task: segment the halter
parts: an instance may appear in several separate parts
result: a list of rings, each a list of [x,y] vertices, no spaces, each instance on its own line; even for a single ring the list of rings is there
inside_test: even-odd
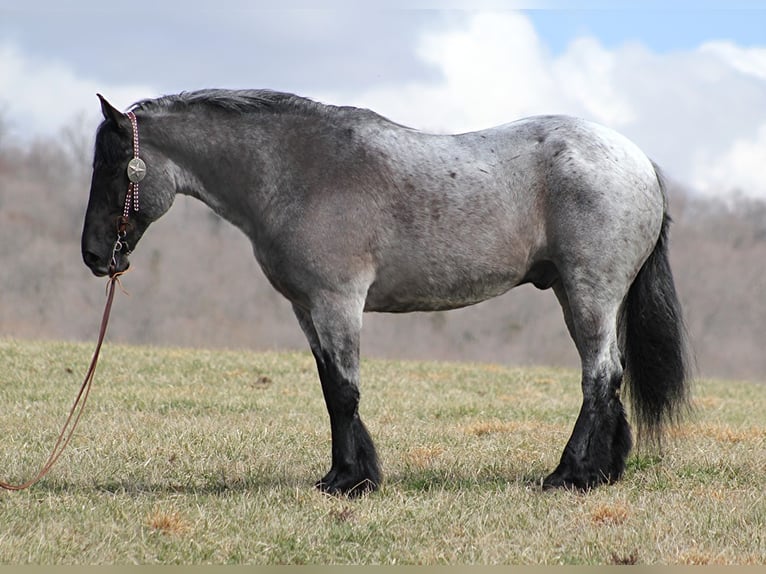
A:
[[[110,276],[116,268],[116,255],[126,247],[126,254],[130,253],[128,245],[124,240],[127,233],[127,226],[130,212],[138,213],[139,207],[139,182],[145,178],[147,169],[145,163],[139,156],[139,135],[136,115],[130,111],[126,114],[131,123],[132,130],[133,158],[128,162],[126,170],[129,184],[122,215],[118,221],[117,230],[117,236],[113,247],[110,265]]]
[[[146,174],[146,164],[139,156],[139,137],[137,121],[135,114],[130,110],[127,115],[131,122],[133,138],[133,157],[129,162],[127,166],[127,176],[129,180],[129,185],[123,212],[123,216],[127,219],[132,203],[133,211],[137,212],[139,209],[138,197],[139,199],[139,182],[143,180]]]

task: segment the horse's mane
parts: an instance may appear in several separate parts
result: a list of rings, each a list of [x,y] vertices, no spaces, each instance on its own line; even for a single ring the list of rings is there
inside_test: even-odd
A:
[[[217,89],[203,89],[194,91],[187,91],[172,95],[167,95],[152,99],[147,99],[136,102],[131,109],[135,111],[141,110],[145,111],[178,110],[199,106],[211,107],[234,113],[269,112],[281,112],[289,110],[307,112],[327,112],[356,109],[347,107],[339,107],[323,104],[307,98],[288,93],[264,89],[237,90]]]

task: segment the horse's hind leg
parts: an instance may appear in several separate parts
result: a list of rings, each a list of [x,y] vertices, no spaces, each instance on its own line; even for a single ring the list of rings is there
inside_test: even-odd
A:
[[[346,494],[354,496],[376,489],[380,482],[380,471],[374,444],[359,415],[359,349],[362,309],[360,305],[336,304],[326,301],[309,312],[294,306],[295,313],[311,347],[316,363],[331,424],[332,458],[331,470],[315,484],[320,490],[333,494]]]
[[[606,296],[598,297],[595,290],[584,293],[570,287],[568,291],[560,281],[553,286],[563,310],[569,331],[576,344],[582,363],[582,383],[583,403],[571,436],[565,448],[558,466],[543,482],[543,488],[563,487],[587,489],[602,483],[617,481],[623,474],[627,457],[632,445],[631,434],[619,393],[622,380],[623,368],[617,337],[617,320],[621,299]]]

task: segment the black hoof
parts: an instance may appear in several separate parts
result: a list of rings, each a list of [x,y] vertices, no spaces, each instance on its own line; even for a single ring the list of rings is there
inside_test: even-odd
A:
[[[336,496],[346,496],[350,498],[356,498],[377,490],[379,479],[377,480],[353,474],[341,474],[332,469],[325,477],[315,483],[315,487],[325,493]]]
[[[619,480],[622,474],[621,470],[606,472],[595,469],[579,468],[573,468],[564,464],[560,464],[556,470],[545,478],[542,485],[543,490],[550,490],[556,488],[584,491],[590,490],[603,484],[611,484]]]
[[[619,480],[625,472],[627,458],[632,446],[631,432],[622,405],[616,401],[604,416],[595,417],[598,422],[593,423],[594,417],[581,411],[569,442],[565,448],[558,466],[543,482],[543,490],[558,488],[583,490],[589,490],[603,484],[611,484]]]
[[[590,479],[584,479],[563,473],[557,469],[543,480],[542,486],[543,490],[562,489],[569,490],[586,491],[604,482]]]

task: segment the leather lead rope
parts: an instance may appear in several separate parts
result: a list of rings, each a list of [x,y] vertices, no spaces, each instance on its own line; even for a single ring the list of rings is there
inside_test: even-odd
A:
[[[87,372],[64,425],[61,430],[58,438],[46,462],[34,477],[21,484],[16,484],[0,481],[0,488],[12,491],[18,491],[26,489],[38,482],[49,472],[71,440],[87,401],[95,374],[98,360],[102,344],[105,337],[116,286],[119,282],[120,273],[116,273],[110,277],[107,289],[107,299],[102,318],[96,347]]]
[[[102,345],[106,332],[116,287],[123,272],[116,271],[116,255],[128,246],[124,241],[127,231],[128,218],[131,212],[139,212],[139,182],[143,180],[147,170],[145,162],[139,157],[139,139],[137,119],[133,112],[129,111],[126,115],[130,121],[132,129],[133,158],[129,161],[126,170],[129,183],[122,216],[118,222],[117,235],[113,248],[109,268],[109,282],[107,286],[107,298],[102,318],[96,347],[87,372],[64,425],[54,446],[47,460],[35,476],[24,483],[16,484],[0,481],[0,488],[13,491],[26,489],[38,482],[49,472],[71,440],[88,398],[94,377]]]

